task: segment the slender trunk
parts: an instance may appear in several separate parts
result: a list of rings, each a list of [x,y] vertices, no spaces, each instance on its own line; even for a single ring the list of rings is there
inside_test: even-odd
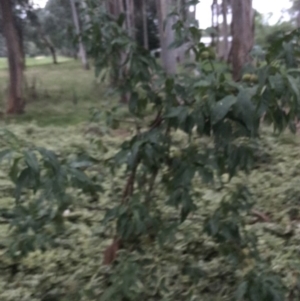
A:
[[[211,18],[212,16],[211,22],[212,28],[215,29],[215,6],[216,0],[213,0],[213,2],[211,6]],[[213,33],[211,33],[211,45],[214,46],[215,46],[215,34]]]
[[[135,9],[134,0],[130,0],[130,4],[131,20],[131,25],[132,31],[131,29],[132,34],[132,38],[136,39],[136,33],[135,18]]]
[[[221,45],[220,44],[220,26],[219,21],[220,11],[219,7],[218,0],[216,0],[216,7],[215,5],[216,13],[216,46],[217,52]]]
[[[80,29],[79,19],[75,3],[75,0],[70,0],[71,8],[72,12],[73,22],[75,27],[76,33],[78,37],[79,41],[78,40],[79,51],[79,55],[81,59],[82,63],[84,69],[88,70],[89,68],[89,66],[85,49],[81,38],[80,35],[81,34]]]
[[[135,37],[135,18],[134,5],[134,1],[132,0],[127,0],[125,1],[126,5],[126,23],[129,36],[133,38]]]
[[[143,27],[143,40],[145,49],[149,50],[149,44],[148,29],[148,25],[147,20],[148,22],[147,13],[147,0],[142,0],[142,9]]]
[[[22,65],[23,70],[25,70],[26,66],[25,61],[24,41],[22,26],[22,20],[19,18],[15,16],[14,24],[15,24],[18,35],[18,39],[20,46],[21,53],[23,62]]]
[[[120,85],[127,75],[127,66],[123,66],[125,61],[126,61],[126,53],[124,52],[123,51],[118,59],[118,62],[114,62],[113,67],[111,71],[111,85],[115,87],[121,86]],[[125,12],[124,4],[123,0],[110,0],[107,4],[106,8],[107,8],[110,15],[115,19],[116,19],[122,14]],[[121,103],[128,103],[130,96],[128,93],[121,93],[120,100]],[[123,29],[127,28],[128,29],[128,14],[126,14],[126,22],[127,24],[123,24]],[[127,1],[125,5],[128,5]]]
[[[125,0],[126,6],[126,25],[129,36],[131,36],[131,24],[130,9],[130,0]]]
[[[128,72],[128,64],[124,65],[125,62],[127,57],[127,54],[124,50],[121,54],[120,60],[120,64],[124,67],[118,70],[120,80],[122,81],[126,80]],[[122,92],[120,98],[120,102],[126,104],[129,102],[131,95],[128,93]],[[125,13],[125,9],[123,0],[116,0],[119,2],[118,5],[118,14],[122,14]],[[123,24],[123,29],[125,26],[125,24]],[[128,30],[130,29],[128,28],[127,28]],[[132,30],[134,29],[132,28],[131,28]]]
[[[186,0],[177,0],[177,9],[179,17],[179,19],[183,22],[184,28],[186,31],[189,26],[190,20],[190,15],[189,8],[186,4]],[[176,49],[177,55],[177,63],[181,63],[184,62],[185,58],[186,50],[188,48],[188,44],[186,43],[185,43]]]
[[[56,51],[54,46],[50,38],[45,35],[43,31],[39,22],[37,22],[36,27],[37,27],[37,31],[40,37],[40,38],[44,43],[49,50],[52,57],[53,64],[58,64],[56,55]]]
[[[18,34],[15,23],[15,19],[13,15],[13,10],[11,0],[0,0],[0,10],[2,13],[2,22],[5,36],[6,40],[8,57],[9,69],[9,86],[7,106],[6,114],[20,114],[24,112],[24,108],[25,104],[23,96],[23,63],[22,52],[19,39]]]
[[[222,0],[222,4],[223,22],[223,34],[224,51],[222,59],[227,60],[229,51],[229,45],[228,41],[229,35],[229,30],[227,17],[228,9],[228,5],[227,1],[229,0]]]
[[[300,11],[298,11],[297,16],[296,22],[297,24],[297,28],[300,28]]]
[[[218,57],[223,60],[227,61],[228,57],[229,49],[228,38],[229,34],[228,30],[227,11],[228,13],[227,2],[229,0],[222,0],[222,10],[223,22],[220,27],[220,35],[221,39],[219,39],[218,48]]]
[[[44,37],[44,41],[47,47],[48,47],[52,57],[53,64],[58,64],[57,59],[56,52],[55,48],[52,43],[48,37]]]
[[[160,0],[156,0],[158,16],[159,24],[160,43],[161,47],[161,58],[163,67],[168,74],[176,74],[176,49],[169,49],[170,44],[174,41],[175,36],[174,35],[174,31],[172,27],[174,23],[174,17],[168,17],[168,13],[172,6],[172,0],[166,0],[162,1]],[[164,25],[165,22],[165,27]]]
[[[249,54],[252,49],[254,41],[254,12],[252,6],[252,0],[232,0],[232,34],[233,38],[232,43],[230,56],[230,60],[232,64],[233,72],[233,79],[237,81],[241,76],[243,66],[251,60]]]
[[[108,0],[105,2],[105,6],[108,12],[114,20],[117,20],[121,13],[124,13],[124,5],[123,0]],[[121,70],[118,65],[118,64],[113,64],[113,68],[111,69],[110,78],[110,83],[111,87],[115,87],[118,86],[120,81],[122,77]],[[120,66],[124,58],[119,58],[119,62]]]

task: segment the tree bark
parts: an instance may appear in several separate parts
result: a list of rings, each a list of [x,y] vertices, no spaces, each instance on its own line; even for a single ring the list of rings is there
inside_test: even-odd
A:
[[[124,66],[124,62],[126,61],[126,56],[127,58],[126,52],[123,51],[118,59],[118,63],[113,67],[116,67],[112,69],[111,76],[111,86],[119,86],[126,76],[127,72],[127,66]],[[125,13],[125,9],[123,0],[110,0],[106,2],[106,8],[108,9],[108,13],[116,20],[120,15],[121,14]],[[120,102],[125,104],[128,103],[130,96],[128,93],[121,93],[120,100]],[[123,29],[128,30],[128,14],[126,14],[126,24],[123,24]],[[127,2],[124,4],[129,5]]]
[[[18,35],[18,38],[20,46],[21,53],[23,62],[22,67],[24,71],[26,67],[25,58],[24,44],[23,27],[22,20],[16,16],[14,16],[14,24],[15,24]]]
[[[221,30],[220,31],[222,39],[220,39],[218,47],[218,57],[223,60],[227,61],[229,52],[229,40],[228,42],[229,34],[229,30],[227,17],[228,9],[228,0],[222,0],[222,10],[223,22],[221,26]]]
[[[297,14],[296,22],[297,26],[297,28],[300,28],[300,11],[298,11]]]
[[[148,50],[149,48],[149,42],[148,29],[147,6],[147,0],[142,0],[142,9],[143,27],[143,36],[144,48]]]
[[[57,60],[56,51],[54,46],[51,41],[47,36],[43,36],[42,38],[44,42],[48,48],[51,54],[52,58],[53,64],[58,64]]]
[[[215,21],[216,17],[216,10],[217,0],[213,0],[213,2],[211,6],[211,14],[212,18],[211,21],[213,30],[217,30],[216,19]],[[216,36],[214,32],[212,32],[211,35],[211,46],[215,46],[216,44]]]
[[[168,17],[168,13],[172,6],[172,0],[166,0],[162,1],[160,0],[156,0],[159,24],[159,30],[161,50],[161,59],[164,70],[169,74],[175,74],[177,65],[176,62],[176,49],[169,49],[170,44],[174,41],[175,36],[174,31],[172,27],[174,23],[174,17]],[[164,25],[165,22],[165,27]]]
[[[11,0],[0,0],[0,10],[2,13],[2,21],[3,25],[4,33],[6,40],[8,57],[9,69],[9,85],[7,105],[7,114],[20,114],[24,112],[25,103],[23,96],[23,63],[22,50],[20,44],[18,33],[15,22],[15,19],[13,15],[13,9]]]
[[[37,26],[37,30],[39,35],[41,39],[49,50],[52,58],[53,64],[58,64],[57,60],[56,51],[55,47],[54,46],[49,37],[45,35],[42,29],[40,24],[39,23],[35,26]]]
[[[254,42],[254,11],[252,7],[252,0],[232,0],[232,34],[233,38],[232,43],[230,56],[229,60],[231,61],[233,70],[233,79],[237,81],[240,79],[243,66],[251,60],[249,53],[252,49]]]
[[[135,18],[134,5],[134,1],[132,0],[126,0],[126,21],[128,33],[130,37],[134,38],[135,36]]]
[[[75,0],[70,0],[72,14],[74,26],[79,40],[78,42],[79,50],[79,55],[81,59],[82,63],[84,69],[88,70],[89,68],[89,64],[87,58],[86,51],[81,38],[80,35],[81,32],[80,27],[79,19],[76,6],[75,4]]]

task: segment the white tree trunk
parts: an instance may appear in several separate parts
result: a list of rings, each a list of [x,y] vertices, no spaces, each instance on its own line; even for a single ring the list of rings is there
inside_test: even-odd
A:
[[[229,30],[227,18],[228,8],[228,0],[222,0],[222,10],[223,22],[220,27],[220,34],[222,39],[219,39],[218,50],[218,57],[223,60],[227,61],[229,52],[229,40],[228,42],[229,34]]]
[[[254,11],[252,7],[252,0],[232,0],[232,35],[233,37],[231,49],[230,58],[229,58],[232,63],[233,71],[233,77],[235,80],[239,80],[241,76],[241,72],[244,64],[245,64],[251,60],[249,54],[252,49],[254,42]]]
[[[175,21],[173,16],[171,17],[167,17],[172,7],[172,0],[156,0],[158,14],[159,24],[159,29],[161,49],[161,58],[163,67],[168,74],[175,74],[177,65],[176,62],[176,49],[169,49],[170,44],[174,41],[175,37],[175,33],[172,27]]]
[[[74,0],[70,0],[72,14],[74,26],[79,39],[78,45],[79,47],[79,55],[81,59],[82,63],[84,69],[88,70],[89,68],[89,64],[87,58],[86,51],[81,38],[80,35],[80,28],[79,19],[76,7],[75,2]]]
[[[129,36],[133,38],[135,37],[135,20],[134,5],[134,1],[132,0],[126,0],[126,23]]]

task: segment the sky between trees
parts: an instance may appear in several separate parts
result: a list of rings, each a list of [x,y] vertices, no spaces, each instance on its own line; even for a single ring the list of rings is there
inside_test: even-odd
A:
[[[285,19],[290,17],[282,12],[287,9],[291,6],[290,0],[253,0],[253,7],[266,16],[267,18],[269,14],[272,14],[269,19],[269,23],[272,25],[278,22],[281,17]],[[211,0],[202,0],[200,4],[198,5],[196,14],[198,20],[200,20],[200,28],[206,28],[211,26]],[[41,7],[44,7],[48,0],[34,0],[34,4],[35,3]]]

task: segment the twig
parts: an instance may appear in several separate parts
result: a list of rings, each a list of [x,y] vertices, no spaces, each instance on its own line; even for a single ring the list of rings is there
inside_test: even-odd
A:
[[[270,218],[264,213],[254,209],[251,212],[251,214],[257,217],[264,222],[270,222]]]

